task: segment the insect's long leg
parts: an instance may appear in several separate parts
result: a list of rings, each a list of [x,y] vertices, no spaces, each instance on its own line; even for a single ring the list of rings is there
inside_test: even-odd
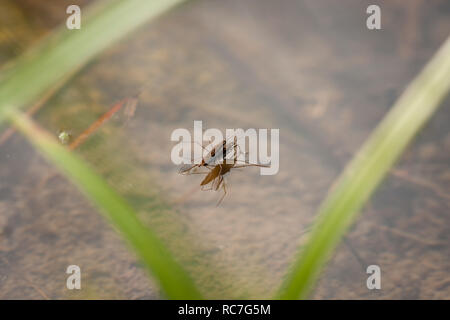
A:
[[[198,169],[200,169],[200,166],[196,165],[190,165],[186,168],[182,167],[179,171],[179,173],[184,175],[199,174],[207,174],[210,172],[197,172],[193,170]],[[203,165],[205,166],[201,166],[201,168],[205,168],[210,171],[214,168],[209,165]]]
[[[270,167],[269,165],[257,164],[253,164],[247,163],[249,164],[244,164],[235,166],[232,168],[241,168],[254,166],[257,167],[266,167],[266,168]]]
[[[203,151],[207,152],[209,151],[205,148],[207,147],[205,147],[197,141],[187,141],[182,143],[193,143],[199,145],[203,150]]]
[[[223,181],[223,176],[221,175],[219,175],[217,179],[214,181],[213,182],[212,186],[215,192],[216,191],[218,190],[220,186]]]
[[[222,179],[221,181],[224,193],[216,205],[216,207],[219,206],[222,201],[226,195],[227,194],[226,185],[225,181],[223,177],[221,177]]]
[[[215,179],[214,177],[214,181],[213,179],[209,184],[201,186],[201,190],[204,191],[209,191],[214,189],[214,186],[215,182],[218,178],[217,176]],[[209,186],[208,188],[204,188],[208,186]]]
[[[248,160],[242,160],[236,159],[236,162],[240,162],[246,164],[250,163],[246,161]]]
[[[201,190],[204,191],[208,191],[212,190],[212,188],[210,184],[202,186],[201,185]]]
[[[196,163],[195,164],[195,159],[190,159],[191,162],[194,162],[193,164],[187,164],[181,167],[178,172],[181,174],[186,175],[193,174],[192,170],[198,167],[203,166],[204,166],[205,160],[202,154],[202,159],[200,163]],[[194,143],[196,143],[201,146],[204,151],[207,151],[207,149],[199,143],[196,141],[193,142]],[[190,142],[188,143],[192,143],[192,142]]]
[[[204,191],[208,191],[212,190],[217,191],[217,190],[219,187],[223,178],[221,177],[223,176],[217,176],[217,177],[213,179],[210,183],[201,187],[201,190]],[[203,188],[207,186],[209,186],[209,188]]]
[[[180,169],[179,167],[178,173],[184,175],[188,175],[193,174],[192,170],[197,167],[199,166],[197,165],[193,165],[185,164],[187,165],[183,165]]]
[[[242,160],[236,159],[236,161],[241,163],[244,164],[252,164],[246,160]],[[267,164],[257,164],[260,165],[265,165]],[[268,166],[268,164],[266,165]]]
[[[208,172],[191,172],[188,174],[208,174]],[[213,170],[209,168],[210,167],[204,167],[208,169],[209,170]]]

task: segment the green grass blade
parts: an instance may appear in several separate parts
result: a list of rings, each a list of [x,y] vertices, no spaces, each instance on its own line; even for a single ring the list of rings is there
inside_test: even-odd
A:
[[[51,136],[40,128],[27,116],[15,111],[9,111],[8,114],[14,124],[32,143],[38,149],[70,179],[101,211],[118,230],[134,249],[153,275],[168,298],[175,299],[200,299],[201,296],[191,279],[179,264],[173,258],[165,247],[152,231],[142,225],[131,207],[91,169],[75,155],[62,146]]]
[[[410,85],[383,120],[377,127],[341,175],[320,208],[318,217],[307,243],[297,256],[289,272],[276,297],[282,299],[290,299],[307,298],[314,285],[322,268],[348,228],[355,219],[358,212],[369,198],[394,164],[410,141],[436,110],[450,88],[450,38],[448,38],[439,51]]]
[[[24,55],[12,62],[0,76],[0,123],[3,122],[6,108],[21,108],[31,103],[47,90],[57,83],[65,80],[67,74],[73,73],[87,63],[90,59],[137,27],[152,18],[156,17],[184,0],[109,0],[96,3],[89,8],[81,10],[81,30],[68,30],[64,24],[44,41]]]

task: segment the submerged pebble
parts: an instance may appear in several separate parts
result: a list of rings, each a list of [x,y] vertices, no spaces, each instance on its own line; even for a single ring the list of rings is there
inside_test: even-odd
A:
[[[58,138],[62,144],[66,144],[70,141],[71,135],[69,132],[65,131],[61,131],[58,136]]]

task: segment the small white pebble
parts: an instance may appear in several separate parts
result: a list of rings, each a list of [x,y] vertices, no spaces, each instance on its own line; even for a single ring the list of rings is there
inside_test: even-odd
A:
[[[68,132],[64,131],[62,131],[58,136],[59,139],[61,143],[66,144],[69,142],[70,138],[70,134]]]

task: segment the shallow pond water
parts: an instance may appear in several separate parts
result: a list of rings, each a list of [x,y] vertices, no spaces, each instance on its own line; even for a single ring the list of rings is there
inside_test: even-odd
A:
[[[425,1],[377,1],[214,0],[189,2],[136,32],[105,52],[80,72],[39,110],[35,117],[40,124],[56,134],[66,130],[76,137],[117,101],[142,89],[135,115],[128,122],[120,112],[76,151],[134,206],[143,222],[153,227],[190,273],[208,298],[268,298],[279,284],[299,244],[305,240],[305,231],[335,178],[403,90],[450,33],[450,2],[443,0],[429,4]],[[120,298],[135,299],[159,299],[160,292],[118,235],[74,187],[49,164],[19,135],[15,134],[0,146],[0,299]],[[365,209],[328,265],[312,297],[318,299],[450,299],[450,131],[449,98],[415,140]],[[229,193],[220,206],[215,207],[220,194],[210,191],[190,191],[202,181],[200,176],[181,176],[170,160],[171,147],[170,134],[176,128],[193,129],[193,120],[203,120],[204,128],[280,128],[280,172],[274,176],[260,176],[256,167],[232,173],[229,178]],[[2,64],[19,54],[65,18],[66,1],[37,2],[29,0],[7,1],[0,2],[9,19],[0,19],[0,29],[5,36],[0,40],[0,60]],[[376,3],[382,7],[382,31],[370,31],[365,26],[367,5]],[[80,265],[82,272],[82,291],[66,290],[66,267],[72,264]],[[382,271],[382,290],[367,290],[365,265],[378,264]]]

